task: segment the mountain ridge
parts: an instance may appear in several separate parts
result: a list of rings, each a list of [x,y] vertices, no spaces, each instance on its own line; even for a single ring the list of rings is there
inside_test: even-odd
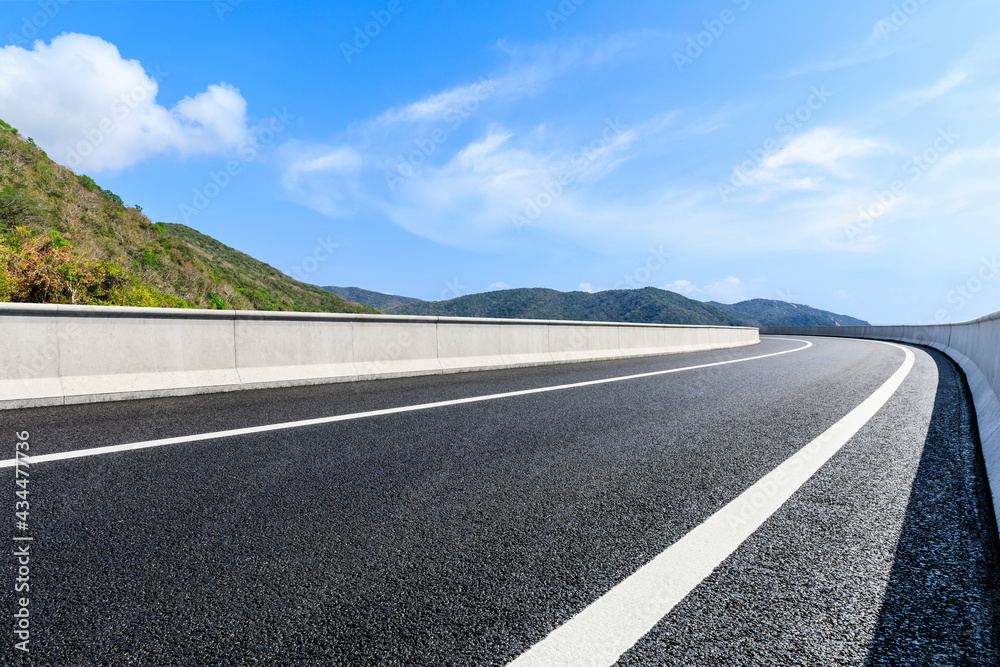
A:
[[[848,316],[814,308],[806,305],[760,298],[747,300],[734,304],[724,304],[717,302],[708,302],[714,306],[741,318],[757,326],[870,326],[869,322]]]
[[[467,295],[444,301],[427,301],[352,287],[327,286],[322,288],[344,297],[355,299],[391,314],[472,317],[494,317],[516,319],[540,319],[738,326],[785,326],[797,324],[793,313],[801,313],[801,325],[840,326],[856,323],[867,324],[860,320],[799,304],[755,299],[731,305],[693,300],[676,293],[651,287],[632,290],[610,290],[591,294],[586,292],[565,292],[544,288],[520,288]]]

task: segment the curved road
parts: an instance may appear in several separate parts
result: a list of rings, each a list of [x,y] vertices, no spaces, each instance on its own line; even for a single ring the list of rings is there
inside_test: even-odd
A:
[[[767,337],[755,348],[654,358],[0,413],[0,460],[13,458],[16,432],[30,431],[31,656],[0,645],[3,664],[494,665],[510,664],[733,665],[1000,664],[1000,604],[995,532],[963,380],[952,364],[936,352],[869,341]],[[15,561],[10,559],[4,608],[15,611]],[[14,522],[14,473],[8,466],[6,494]]]

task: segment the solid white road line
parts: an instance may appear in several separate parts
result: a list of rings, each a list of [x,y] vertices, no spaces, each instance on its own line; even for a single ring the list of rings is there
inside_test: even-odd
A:
[[[22,465],[62,460],[208,440],[332,423],[479,402],[625,381],[756,360],[797,352],[812,347],[813,343],[796,339],[774,339],[806,343],[802,347],[758,356],[673,369],[560,385],[423,404],[268,425],[125,444],[33,456],[21,460]],[[16,459],[0,460],[0,468],[15,467]]]
[[[878,390],[841,420],[696,528],[512,662],[509,667],[558,666],[608,666],[614,664],[743,543],[872,418],[894,394],[913,368],[916,358],[911,350],[889,343],[883,343],[903,350],[906,356],[903,364]]]

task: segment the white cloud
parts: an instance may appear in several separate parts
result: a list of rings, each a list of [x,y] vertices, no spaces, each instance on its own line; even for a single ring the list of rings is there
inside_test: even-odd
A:
[[[529,54],[514,49],[510,71],[494,78],[501,86],[457,131],[441,117],[473,97],[476,81],[389,110],[349,128],[328,145],[286,145],[285,189],[293,200],[335,217],[375,215],[426,239],[454,247],[501,250],[542,242],[568,242],[604,252],[663,242],[684,253],[710,253],[717,261],[760,253],[809,252],[886,252],[890,245],[910,244],[900,220],[923,220],[929,228],[938,220],[954,220],[955,211],[975,205],[976,215],[964,215],[962,224],[982,223],[997,186],[988,171],[950,165],[960,154],[950,153],[886,207],[886,211],[859,238],[844,231],[899,177],[907,178],[906,162],[926,148],[924,136],[907,124],[873,122],[832,118],[808,131],[786,137],[786,143],[761,160],[732,198],[722,199],[718,185],[732,161],[705,157],[704,170],[681,174],[675,167],[687,153],[726,139],[720,136],[732,106],[700,125],[682,122],[688,113],[652,108],[604,145],[581,153],[579,147],[601,140],[603,118],[525,117],[509,110],[516,98],[552,93],[549,83],[560,73],[589,62],[586,52]],[[708,299],[739,300],[755,285],[727,280],[701,287],[680,280],[667,288]],[[950,102],[972,85],[970,79],[942,78],[943,69],[930,81]],[[982,102],[961,105],[961,110],[989,115]],[[387,188],[386,174],[396,174],[402,165],[409,173]],[[558,173],[569,165],[568,185],[558,185]],[[428,144],[433,130],[445,129],[444,139]],[[975,71],[963,61],[953,71]]]
[[[940,98],[954,91],[964,85],[972,84],[979,74],[985,71],[991,73],[996,70],[997,61],[1000,57],[1000,37],[995,36],[978,42],[939,80],[928,86],[901,94],[900,100],[905,109],[909,110]],[[980,94],[984,91],[980,89],[973,94]],[[990,90],[996,90],[991,81]]]
[[[885,25],[885,17],[874,23],[868,36],[862,41],[851,47],[845,54],[826,60],[815,60],[797,67],[788,73],[788,78],[806,74],[823,73],[887,58],[904,51],[920,46],[923,36],[910,34],[911,31],[904,31],[908,35],[906,39],[902,39],[893,31],[887,31]]]
[[[426,120],[449,120],[450,114],[459,114],[459,118],[470,115],[483,103],[498,92],[509,95],[524,91],[526,81],[520,77],[513,76],[500,79],[484,79],[476,83],[456,87],[427,97],[419,101],[400,107],[389,109],[373,121],[375,127],[384,127],[404,123],[413,123]]]
[[[925,100],[935,99],[949,92],[966,81],[968,77],[968,73],[959,69],[950,71],[941,81],[922,92],[920,96]]]
[[[821,128],[795,138],[789,145],[766,161],[766,166],[775,169],[791,165],[801,164],[819,167],[829,171],[837,171],[845,159],[863,157],[872,154],[882,147],[882,142],[869,138],[858,138],[847,136],[834,128]]]
[[[574,69],[601,64],[630,57],[647,44],[662,40],[665,34],[651,30],[642,30],[617,34],[600,41],[581,39],[568,43],[527,49],[513,48],[502,42],[497,46],[515,62],[508,73],[501,76],[485,77],[476,82],[457,86],[429,95],[418,101],[389,109],[372,121],[371,126],[379,128],[429,121],[461,122],[477,111],[479,107],[493,97],[519,98],[543,92],[550,81]]]
[[[590,126],[549,125],[543,120],[514,130],[490,121],[502,97],[506,103],[529,96],[545,94],[556,77],[580,73],[634,56],[638,51],[664,41],[662,33],[639,31],[597,40],[578,40],[540,47],[522,48],[499,45],[512,63],[506,72],[437,92],[412,103],[396,106],[344,130],[333,144],[309,145],[292,141],[282,147],[285,192],[292,200],[334,217],[353,216],[362,212],[377,214],[422,237],[453,246],[483,248],[505,235],[512,244],[519,230],[511,219],[539,201],[545,210],[531,226],[564,234],[602,234],[609,217],[624,218],[629,210],[657,205],[655,211],[645,210],[630,226],[662,226],[664,193],[656,192],[654,202],[592,206],[590,190],[616,174],[640,150],[649,150],[648,141],[669,128],[677,114],[661,111],[634,127],[626,127],[614,116],[596,118]],[[560,174],[568,175],[568,183],[558,184]],[[552,202],[545,199],[558,190]]]
[[[822,127],[796,137],[786,146],[765,158],[752,172],[739,171],[739,177],[744,184],[762,186],[771,191],[819,190],[828,175],[847,180],[854,175],[851,168],[856,161],[889,150],[887,143],[874,138],[852,136],[837,128]]]
[[[287,194],[301,204],[332,217],[350,214],[367,198],[358,179],[358,174],[365,164],[362,156],[350,146],[305,145],[293,140],[283,145],[278,152],[284,163],[282,184]]]
[[[808,74],[824,73],[885,58],[893,55],[900,50],[900,46],[888,44],[884,38],[873,31],[871,35],[861,43],[852,48],[848,53],[825,61],[815,61],[796,67],[785,76],[792,77]]]
[[[577,288],[577,291],[580,291],[594,294],[595,290],[592,284],[588,283],[580,283]]]
[[[743,186],[756,186],[767,196],[772,196],[776,193],[822,190],[829,178],[837,178],[839,187],[843,187],[843,182],[856,178],[855,168],[860,162],[875,155],[890,152],[890,147],[886,142],[870,137],[855,137],[838,128],[820,127],[810,132],[796,136],[785,146],[756,163],[751,168],[741,165],[733,170],[731,182]]]
[[[512,288],[506,283],[501,281],[490,284],[486,291],[492,291],[507,290]]]
[[[730,277],[704,287],[700,290],[707,296],[709,300],[727,303],[734,303],[745,299],[747,294],[748,286],[739,279],[735,277]]]
[[[533,226],[567,232],[579,227],[581,219],[576,193],[581,185],[600,181],[622,164],[636,135],[627,130],[616,136],[604,127],[597,132],[598,144],[587,142],[588,152],[545,151],[534,146],[530,137],[520,137],[500,127],[492,127],[486,136],[467,145],[442,166],[424,166],[419,178],[410,179],[393,197],[381,204],[382,211],[399,225],[421,236],[452,245],[475,246],[494,233],[516,231],[515,216],[521,216]]]
[[[687,280],[680,279],[666,285],[665,285],[663,289],[667,290],[686,296],[692,293],[697,289],[694,284]]]
[[[158,84],[136,60],[125,60],[114,45],[94,36],[69,33],[54,38],[50,44],[36,42],[31,51],[13,45],[0,49],[0,116],[33,138],[56,160],[73,168],[98,171],[123,168],[156,154],[171,151],[184,155],[230,153],[250,136],[246,118],[246,102],[235,87],[224,83],[208,86],[207,90],[181,100],[171,110],[156,103]]]
[[[735,277],[730,277],[702,287],[698,287],[688,280],[678,279],[666,285],[664,289],[675,292],[690,298],[706,301],[715,301],[725,303],[735,303],[749,298],[749,293],[763,281],[752,281],[748,284]]]

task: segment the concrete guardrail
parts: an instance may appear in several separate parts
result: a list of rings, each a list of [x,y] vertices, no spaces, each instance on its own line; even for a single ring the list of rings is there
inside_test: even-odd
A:
[[[0,304],[0,409],[117,400],[492,369],[656,355],[747,346],[759,343],[758,330],[745,328],[552,321],[163,309],[17,304]]]
[[[931,347],[944,353],[956,362],[965,373],[974,404],[982,450],[996,516],[1000,521],[1000,399],[1000,311],[968,322],[940,325],[842,327],[769,327],[760,329],[761,334],[829,336],[889,340]]]

